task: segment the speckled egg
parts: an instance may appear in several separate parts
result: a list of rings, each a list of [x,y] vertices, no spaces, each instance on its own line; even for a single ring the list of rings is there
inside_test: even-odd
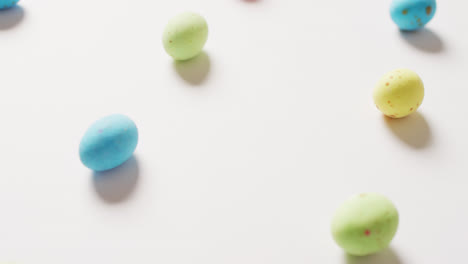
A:
[[[364,193],[355,196],[346,201],[339,207],[334,216],[332,222],[332,235],[337,244],[349,254],[357,256],[363,256],[375,253],[387,248],[397,231],[399,220],[399,216],[397,210],[391,201],[382,195],[375,193]]]
[[[393,20],[401,30],[411,31],[419,29],[425,26],[433,17],[436,11],[436,0],[393,0],[392,5],[391,3],[390,13]]]
[[[102,171],[114,168],[122,164],[131,157],[137,145],[138,139],[138,131],[136,125],[131,119],[124,115],[118,114],[114,114],[98,120],[89,127],[82,139],[79,148],[80,159],[85,166],[95,171]]]
[[[0,0],[0,10],[10,8],[16,5],[19,1],[20,0]]]
[[[200,54],[207,40],[208,34],[208,26],[206,20],[201,16],[195,13],[191,13],[187,12],[179,15],[171,19],[167,25],[163,34],[163,44],[166,52],[176,60],[188,60]]]
[[[424,86],[422,81],[416,73],[407,69],[398,69],[387,73],[379,81],[374,90],[373,96],[376,107],[385,115],[392,118],[402,118],[416,111],[421,104],[424,98]]]

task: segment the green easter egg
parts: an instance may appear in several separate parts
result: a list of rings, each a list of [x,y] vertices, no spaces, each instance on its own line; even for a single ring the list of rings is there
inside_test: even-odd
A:
[[[397,210],[391,201],[379,194],[375,193],[364,193],[355,196],[346,201],[339,207],[334,216],[332,222],[332,231],[333,237],[337,244],[349,254],[357,256],[363,256],[375,253],[388,247],[397,230],[399,219]]]
[[[166,52],[176,60],[188,60],[200,54],[207,40],[208,34],[208,26],[206,20],[200,15],[193,13],[184,13],[172,18],[167,25],[163,34],[163,44]]]
[[[380,79],[375,88],[373,96],[375,104],[380,111],[385,115],[392,118],[402,118],[416,111],[423,101],[424,95],[424,86],[422,81],[416,73],[407,69],[399,69],[388,72]]]

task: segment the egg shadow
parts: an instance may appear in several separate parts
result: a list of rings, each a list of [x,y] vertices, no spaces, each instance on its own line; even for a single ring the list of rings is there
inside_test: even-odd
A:
[[[110,204],[114,204],[122,202],[128,199],[136,188],[139,178],[139,168],[138,161],[134,155],[130,159],[120,166],[113,169],[101,172],[94,172],[92,176],[93,187],[98,196],[104,201]]]
[[[432,141],[432,135],[430,127],[423,115],[418,112],[416,112],[404,118],[395,119],[384,116],[384,120],[387,126],[393,133],[396,136],[403,142],[408,145],[414,148],[419,149],[424,148],[430,145]]]
[[[194,58],[184,61],[174,61],[173,65],[176,71],[181,78],[190,84],[195,86],[200,85],[204,82],[209,74],[211,65],[210,56],[204,51]]]
[[[408,43],[414,47],[422,51],[429,53],[438,53],[444,51],[444,44],[442,40],[436,33],[429,29],[424,28],[419,30],[413,31],[404,31],[400,30],[400,36]]]
[[[261,0],[241,0],[242,2],[249,3],[257,3],[263,1]]]
[[[25,15],[25,12],[23,8],[15,5],[15,6],[6,9],[0,10],[0,31],[3,30],[8,30],[13,28],[19,24],[23,19]]]
[[[345,263],[348,264],[403,264],[402,260],[399,257],[391,248],[388,248],[381,252],[367,256],[360,257],[347,254],[345,256]]]

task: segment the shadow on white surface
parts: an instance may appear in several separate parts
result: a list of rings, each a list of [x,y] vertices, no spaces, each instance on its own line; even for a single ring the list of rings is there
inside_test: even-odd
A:
[[[108,203],[113,204],[122,202],[129,198],[135,189],[139,179],[139,167],[138,162],[135,156],[134,156],[120,166],[111,170],[100,172],[94,172],[92,176],[93,184],[95,191],[102,200]]]
[[[23,8],[19,6],[15,6],[4,10],[0,10],[0,30],[8,30],[13,28],[20,23],[23,19],[25,15],[25,12]]]
[[[401,37],[407,42],[414,47],[422,51],[430,53],[438,53],[444,51],[444,45],[442,40],[436,33],[429,29],[425,28],[417,31],[400,31]]]
[[[261,0],[240,0],[243,2],[250,3],[255,3],[263,1]]]
[[[428,123],[420,112],[416,112],[406,117],[399,119],[393,119],[385,116],[383,117],[387,126],[388,126],[393,133],[395,135],[402,141],[408,145],[412,147],[417,149],[424,148],[430,145],[432,141],[432,137],[431,130]]]
[[[174,61],[173,65],[179,76],[184,80],[189,83],[193,85],[199,85],[203,83],[206,79],[210,71],[211,64],[209,55],[203,51],[198,56],[192,59],[185,61]]]
[[[347,254],[345,254],[346,264],[403,264],[403,263],[395,252],[390,248],[387,249],[383,251],[372,255],[361,257],[354,256]]]

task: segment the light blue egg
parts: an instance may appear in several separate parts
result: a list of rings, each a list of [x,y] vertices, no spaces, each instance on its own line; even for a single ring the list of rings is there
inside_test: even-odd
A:
[[[0,0],[0,10],[2,9],[6,9],[14,6],[15,5],[16,5],[19,0]]]
[[[419,29],[425,26],[433,17],[436,11],[436,0],[393,0],[392,5],[391,3],[390,13],[393,20],[401,30],[411,31]]]
[[[102,171],[114,168],[122,164],[131,157],[137,145],[138,139],[138,131],[136,125],[131,119],[124,115],[118,114],[114,114],[100,119],[90,126],[83,137],[80,144],[79,151],[81,162],[87,167],[95,171]]]

